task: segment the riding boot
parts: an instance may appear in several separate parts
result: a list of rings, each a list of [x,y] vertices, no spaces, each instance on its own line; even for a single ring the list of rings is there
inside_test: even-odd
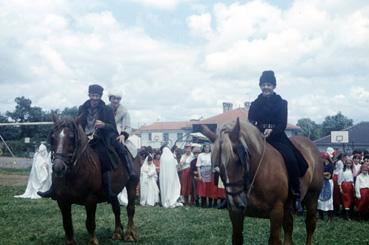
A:
[[[43,198],[53,198],[51,199],[56,200],[55,194],[55,190],[53,185],[52,183],[48,191],[42,192],[38,191],[37,194]]]
[[[116,196],[112,191],[112,175],[111,171],[105,171],[107,172],[103,173],[103,186],[104,192],[106,196],[107,200],[108,203],[112,203],[111,202]]]

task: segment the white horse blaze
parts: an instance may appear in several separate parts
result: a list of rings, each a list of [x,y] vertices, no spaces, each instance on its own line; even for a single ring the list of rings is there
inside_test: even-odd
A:
[[[63,140],[65,136],[64,132],[64,128],[60,133],[59,136],[58,147],[57,145],[56,153],[62,153],[63,151]]]

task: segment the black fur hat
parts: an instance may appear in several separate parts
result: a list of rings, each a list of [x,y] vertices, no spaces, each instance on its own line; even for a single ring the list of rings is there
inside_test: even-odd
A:
[[[263,83],[270,83],[274,85],[275,87],[276,85],[276,79],[273,71],[269,70],[265,71],[264,70],[261,76],[259,81],[259,85],[261,85]]]

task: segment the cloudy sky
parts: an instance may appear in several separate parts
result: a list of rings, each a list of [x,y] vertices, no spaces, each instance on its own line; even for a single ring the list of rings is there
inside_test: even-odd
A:
[[[289,101],[289,121],[294,124],[299,118],[308,117],[320,123],[326,115],[333,115],[340,111],[357,122],[369,119],[369,1],[345,0],[256,0],[252,1],[208,0],[100,0],[55,0],[51,1],[39,0],[2,0],[0,6],[0,113],[15,109],[14,97],[23,96],[30,98],[34,105],[47,109],[63,108],[82,104],[87,98],[87,86],[92,83],[99,83],[107,90],[122,90],[124,96],[123,100],[130,111],[134,127],[156,121],[186,120],[210,116],[221,112],[222,102],[232,102],[235,107],[243,106],[244,101],[251,101],[259,94],[258,79],[263,70],[274,70],[277,78],[277,92]]]

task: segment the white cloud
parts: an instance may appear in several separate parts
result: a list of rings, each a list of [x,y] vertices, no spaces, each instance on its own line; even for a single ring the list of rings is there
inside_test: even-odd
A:
[[[176,16],[182,6],[188,5],[187,11],[193,11],[188,16],[177,20],[188,26],[187,32],[168,41],[161,35],[153,36],[149,26],[123,23],[114,13],[108,0],[102,8],[100,1],[89,1],[87,5],[72,1],[22,1],[4,1],[0,3],[0,91],[4,91],[0,102],[0,112],[14,109],[14,97],[23,95],[30,98],[34,104],[46,109],[64,108],[79,105],[87,99],[87,88],[90,83],[101,83],[106,90],[115,89],[123,90],[123,100],[131,112],[134,126],[159,120],[185,120],[202,116],[211,116],[222,111],[222,101],[234,102],[234,107],[242,106],[244,100],[253,100],[259,92],[258,79],[263,69],[275,69],[278,82],[276,91],[289,101],[289,115],[291,123],[306,116],[320,122],[327,115],[335,114],[339,111],[356,120],[369,120],[366,110],[369,105],[369,86],[367,82],[369,75],[369,48],[369,7],[367,3],[341,0],[311,1],[294,0],[290,8],[282,9],[260,0],[229,4],[219,3],[213,5],[187,0],[161,1],[131,0],[143,5],[168,10],[160,13]],[[161,16],[155,14],[158,21],[162,21]]]
[[[135,2],[139,4],[141,4],[145,6],[157,8],[167,10],[172,10],[174,9],[180,4],[192,2],[194,2],[197,0],[131,0],[129,1]]]

